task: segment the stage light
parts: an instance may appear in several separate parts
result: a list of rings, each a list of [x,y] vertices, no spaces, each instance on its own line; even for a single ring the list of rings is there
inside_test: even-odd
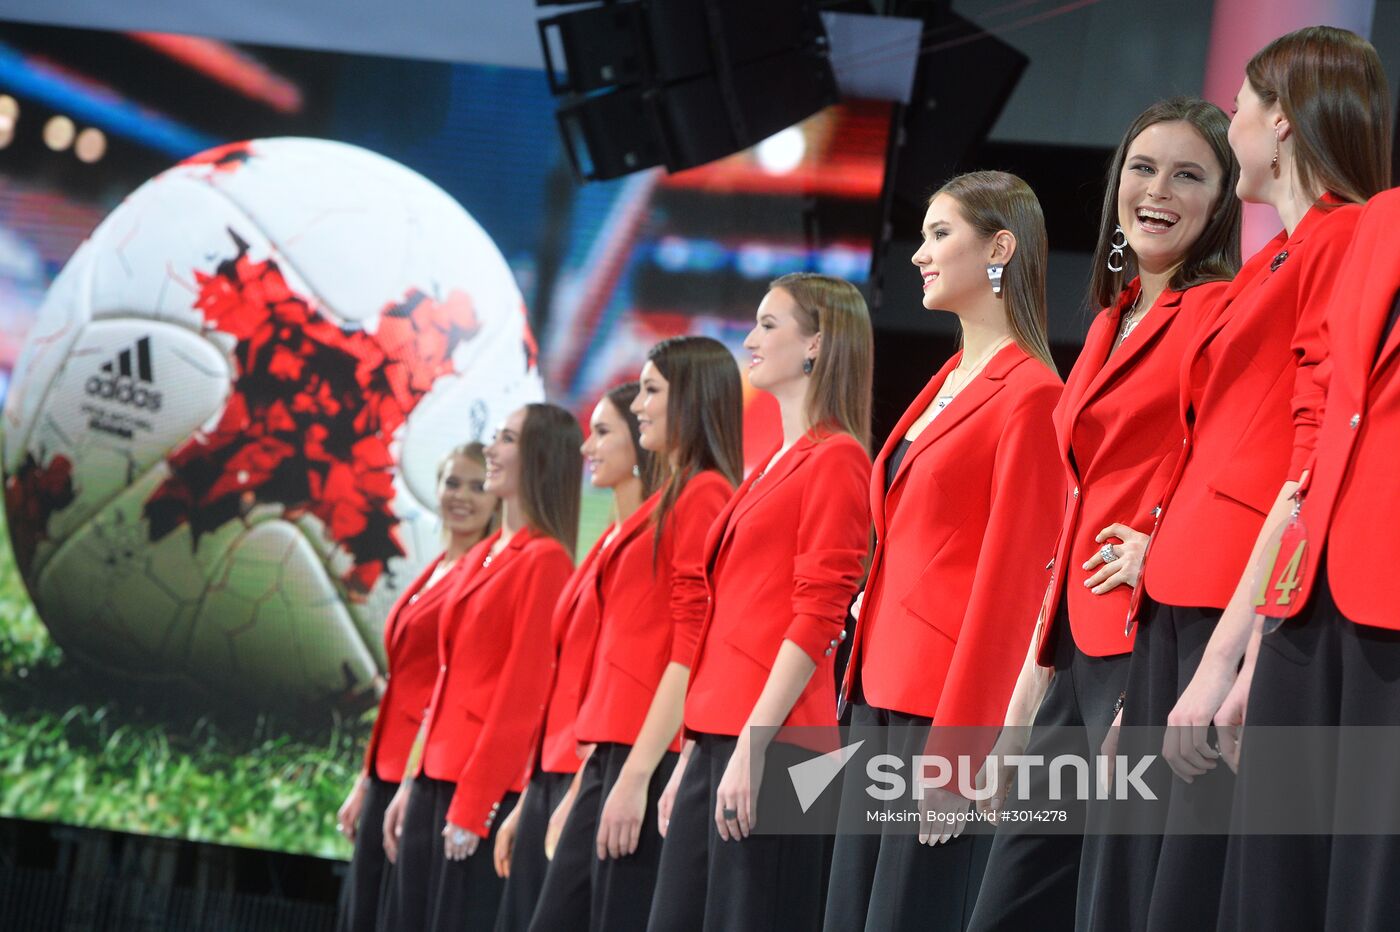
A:
[[[46,145],[53,151],[62,151],[68,148],[73,143],[76,131],[73,121],[67,117],[59,115],[49,119],[43,130],[43,139]]]
[[[19,113],[18,102],[10,95],[0,95],[0,149],[8,146],[13,140]]]
[[[768,174],[786,174],[796,169],[801,163],[806,153],[806,136],[799,127],[790,127],[758,143],[755,154],[759,166]]]
[[[578,178],[602,181],[662,163],[671,173],[702,164],[755,145],[838,100],[824,29],[815,0],[669,0],[663,4],[628,1],[571,11],[538,23],[551,90],[562,99],[556,113],[570,161]],[[772,156],[776,167],[793,158],[790,136]]]
[[[106,136],[101,130],[94,127],[88,127],[78,134],[74,147],[75,154],[79,160],[89,164],[97,162],[104,156],[107,146]]]

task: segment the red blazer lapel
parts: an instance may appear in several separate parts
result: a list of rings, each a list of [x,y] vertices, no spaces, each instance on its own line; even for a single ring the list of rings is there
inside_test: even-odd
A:
[[[972,414],[1002,389],[1006,374],[1030,357],[1014,342],[1002,348],[973,379],[924,430],[913,443],[900,464],[889,490],[891,494],[906,475],[914,460],[954,427]],[[933,390],[926,389],[916,401],[914,419],[919,416],[933,399],[936,390],[951,369],[962,356],[959,352],[935,377],[931,385]]]
[[[772,462],[772,453],[767,459],[768,466],[763,470],[752,473],[730,501],[731,508],[727,508],[716,525],[722,528],[715,552],[722,549],[738,520],[795,471],[802,461],[806,459],[817,441],[810,432],[797,440],[776,463]],[[773,450],[774,455],[781,449],[780,445]]]
[[[386,646],[390,652],[395,647],[402,636],[405,627],[401,623],[404,609],[411,604],[414,597],[422,592],[424,586],[442,561],[441,553],[428,564],[396,603],[386,622]],[[446,580],[440,580],[437,585],[441,586],[446,584]]]
[[[1098,395],[1116,375],[1128,368],[1156,342],[1156,338],[1174,319],[1180,307],[1182,293],[1165,290],[1138,326],[1134,328],[1117,350],[1109,354],[1089,384],[1082,402],[1086,404]],[[1109,344],[1117,333],[1125,307],[1115,306],[1110,319],[1112,326],[1108,328]]]
[[[464,568],[467,575],[458,583],[458,587],[450,596],[453,602],[460,602],[500,571],[502,567],[511,561],[536,534],[527,527],[519,530],[504,549],[493,558],[488,558],[489,550],[499,538],[501,531],[497,532],[479,544],[475,548],[462,558],[470,560]]]
[[[1115,306],[1096,319],[1090,329],[1075,365],[1069,375],[1059,404],[1056,408],[1056,431],[1062,459],[1070,463],[1070,447],[1074,424],[1091,397],[1090,391],[1098,376],[1106,366],[1122,313],[1136,298],[1139,292],[1139,281],[1135,278],[1120,294]]]

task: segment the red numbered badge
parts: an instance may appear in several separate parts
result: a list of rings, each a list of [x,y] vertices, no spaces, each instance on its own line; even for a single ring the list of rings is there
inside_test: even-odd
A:
[[[1305,557],[1308,544],[1306,526],[1300,516],[1300,503],[1295,502],[1294,511],[1284,526],[1272,535],[1262,556],[1256,578],[1254,606],[1256,614],[1261,617],[1263,633],[1268,634],[1276,630],[1284,620],[1297,614],[1306,598],[1305,573]]]

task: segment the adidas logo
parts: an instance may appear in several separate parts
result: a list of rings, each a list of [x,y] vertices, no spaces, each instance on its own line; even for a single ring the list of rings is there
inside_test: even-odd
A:
[[[162,408],[163,394],[154,388],[154,378],[149,337],[141,337],[131,346],[121,350],[110,360],[102,364],[99,372],[89,377],[85,385],[86,393],[90,396],[156,412]]]

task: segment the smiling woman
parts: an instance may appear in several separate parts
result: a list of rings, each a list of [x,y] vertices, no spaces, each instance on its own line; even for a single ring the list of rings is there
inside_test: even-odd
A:
[[[1177,98],[1149,106],[1126,131],[1108,173],[1091,294],[1105,308],[1095,319],[1053,417],[1068,490],[1040,624],[1007,711],[1007,726],[1036,725],[1029,738],[1029,753],[1095,754],[1121,706],[1138,607],[1137,586],[1142,554],[1161,501],[1161,490],[1181,457],[1186,426],[1179,415],[1179,367],[1197,327],[1213,315],[1238,264],[1240,207],[1232,191],[1239,172],[1227,143],[1228,120],[1220,109],[1200,99]],[[971,921],[971,929],[1069,929],[1074,927],[1116,929],[1140,927],[1103,917],[1101,898],[1114,902],[1124,887],[1102,873],[1104,837],[999,833],[994,841],[983,889]],[[1026,750],[1025,728],[1008,726],[997,749],[1000,757]],[[1048,789],[1032,781],[1029,798],[1044,800]],[[1004,798],[1011,776],[1003,769],[996,782]],[[1083,746],[1066,741],[1065,733],[1080,735]]]

